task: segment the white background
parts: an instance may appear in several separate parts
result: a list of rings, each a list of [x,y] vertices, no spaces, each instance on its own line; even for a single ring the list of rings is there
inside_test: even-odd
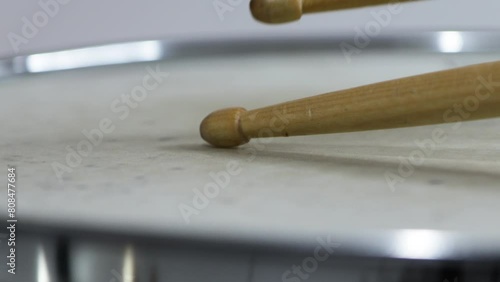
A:
[[[68,4],[60,6],[59,12],[25,44],[21,45],[19,54],[48,50],[120,41],[174,37],[220,37],[266,35],[290,33],[321,33],[330,34],[354,32],[354,26],[362,26],[372,19],[370,12],[384,9],[384,7],[367,8],[354,10],[305,16],[300,22],[277,26],[264,25],[257,22],[250,15],[247,0],[243,0],[230,12],[226,12],[222,21],[213,6],[213,0],[142,0],[138,1],[128,0],[110,0],[106,1],[90,0],[67,0]],[[404,9],[401,14],[395,16],[388,27],[384,28],[384,33],[396,30],[415,30],[500,29],[500,21],[497,16],[500,10],[500,0],[441,0],[439,1],[424,1],[404,4]],[[38,0],[3,0],[0,12],[0,58],[15,55],[7,36],[11,32],[22,35],[23,16],[30,20],[36,12],[42,10]],[[51,0],[40,0],[44,2]]]

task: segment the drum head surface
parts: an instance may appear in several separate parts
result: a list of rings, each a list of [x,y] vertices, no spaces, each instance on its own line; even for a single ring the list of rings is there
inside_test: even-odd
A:
[[[386,80],[484,62],[498,60],[500,52],[449,54],[400,51],[392,52],[366,50],[348,61],[342,53],[325,50],[201,57],[83,69],[7,78],[0,85],[4,98],[0,106],[1,147],[4,162],[18,167],[18,219],[40,225],[170,237],[267,244],[315,246],[318,236],[334,236],[345,253],[370,253],[374,255],[399,258],[433,259],[464,255],[496,255],[500,249],[498,220],[500,192],[500,119],[364,132],[254,140],[239,149],[217,149],[206,145],[199,136],[199,123],[209,112],[226,107],[239,106],[252,109],[286,101]],[[430,143],[436,130],[443,131],[444,141]],[[1,201],[2,214],[6,203]]]

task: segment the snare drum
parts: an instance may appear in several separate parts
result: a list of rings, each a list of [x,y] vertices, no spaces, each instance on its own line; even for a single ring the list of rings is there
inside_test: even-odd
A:
[[[46,274],[53,281],[164,281],[177,278],[184,281],[204,279],[223,281],[323,281],[327,279],[346,281],[453,281],[494,281],[477,279],[498,274],[498,265],[490,260],[500,258],[500,228],[497,217],[500,213],[500,119],[495,119],[430,126],[327,135],[254,140],[238,149],[215,149],[205,144],[198,134],[199,123],[208,113],[224,107],[239,106],[251,109],[290,100],[396,78],[500,59],[498,33],[435,32],[375,38],[368,47],[350,55],[342,51],[341,44],[351,39],[340,37],[278,38],[273,41],[263,40],[219,42],[152,41],[100,47],[31,55],[4,62],[4,78],[0,83],[3,101],[0,105],[1,143],[3,163],[16,167],[19,237],[18,276],[28,281]],[[488,83],[484,88],[500,86],[486,77],[477,84]],[[0,202],[2,217],[7,217],[7,201]],[[8,252],[2,239],[2,254]],[[11,279],[3,270],[0,277]],[[292,265],[300,266],[302,275]]]

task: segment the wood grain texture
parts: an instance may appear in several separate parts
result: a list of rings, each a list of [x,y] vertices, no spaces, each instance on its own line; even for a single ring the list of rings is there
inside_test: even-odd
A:
[[[417,126],[488,118],[500,116],[500,61],[498,61],[393,80],[326,94],[306,98],[248,111],[241,108],[231,108],[218,111],[206,117],[200,127],[201,134],[204,140],[217,147],[231,147],[247,143],[251,138],[291,136],[347,132]]]
[[[413,1],[417,0],[402,0],[398,1],[388,0],[252,0],[250,4],[252,15],[258,20],[267,23],[283,23],[298,20],[301,18],[302,14],[337,10],[355,8],[392,3],[396,3]]]

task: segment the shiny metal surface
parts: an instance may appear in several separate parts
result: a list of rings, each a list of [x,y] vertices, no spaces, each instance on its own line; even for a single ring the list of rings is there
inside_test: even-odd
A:
[[[20,281],[53,282],[68,281],[64,279],[64,263],[61,263],[61,255],[60,251],[64,248],[63,243],[65,242],[53,234],[38,234],[29,232],[27,233],[18,233],[16,240],[16,251],[15,274],[7,273],[7,264],[3,263],[0,269],[0,281]],[[0,240],[0,250],[2,255],[7,254],[7,245],[4,240]]]
[[[296,38],[288,37],[237,39],[210,41],[183,40],[177,39],[157,40],[122,43],[26,55],[0,60],[0,77],[16,75],[108,65],[199,57],[263,53],[273,53],[311,51],[323,51],[342,52],[341,43],[347,43],[352,44],[353,35],[338,35],[326,36],[322,35]],[[402,50],[418,52],[453,53],[462,53],[473,52],[477,53],[497,51],[500,44],[500,32],[492,31],[440,31],[436,32],[409,32],[387,35],[383,35],[371,38],[366,48],[367,51],[382,50]]]
[[[500,282],[500,260],[498,256],[486,257],[460,256],[429,260],[416,257],[412,260],[401,253],[403,249],[412,249],[418,253],[426,253],[428,243],[413,240],[397,251],[399,255],[380,256],[365,249],[357,254],[346,250],[365,247],[355,242],[337,245],[329,245],[332,249],[331,255],[324,260],[312,263],[317,246],[242,244],[235,242],[196,241],[184,238],[162,238],[140,235],[105,233],[97,231],[68,229],[54,227],[32,228],[23,228],[22,244],[19,248],[19,272],[15,279],[0,272],[0,281],[73,282],[104,281],[115,282],[201,281],[199,280],[240,282],[261,281],[339,281],[354,282],[361,281],[406,282],[429,281]],[[382,237],[374,236],[373,241],[378,241],[382,249],[401,239],[401,233]],[[467,241],[461,241],[459,235],[453,239],[445,234],[435,235],[450,243],[467,247]],[[319,254],[327,254],[328,246],[322,245]],[[340,237],[338,241],[349,242],[347,238]],[[396,256],[407,257],[403,259]]]

